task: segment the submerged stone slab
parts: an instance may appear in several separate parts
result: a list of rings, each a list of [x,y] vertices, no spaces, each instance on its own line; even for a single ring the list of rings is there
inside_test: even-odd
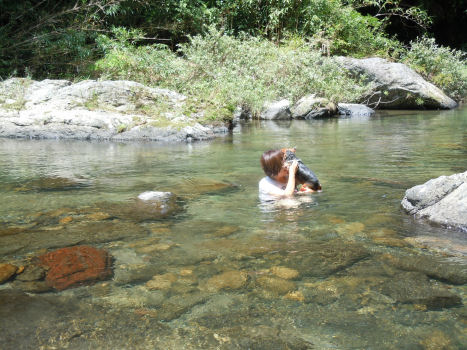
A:
[[[432,179],[421,185],[418,185],[407,190],[401,203],[403,208],[409,213],[416,217],[425,218],[432,222],[467,231],[467,170],[466,172],[447,176],[441,176],[435,179]]]
[[[46,277],[47,284],[58,290],[63,290],[68,288],[91,283],[109,278],[112,274],[111,264],[112,260],[111,256],[104,250],[98,249],[88,246],[76,246],[56,250],[38,257],[40,263],[48,269]]]
[[[367,106],[362,104],[340,103],[339,103],[337,109],[338,107],[338,114],[340,115],[344,115],[354,117],[367,117],[372,116],[375,112],[374,110]]]

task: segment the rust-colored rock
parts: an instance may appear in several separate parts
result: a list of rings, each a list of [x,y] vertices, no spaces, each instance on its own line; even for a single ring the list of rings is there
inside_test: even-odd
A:
[[[104,250],[98,249],[88,246],[77,246],[64,248],[39,256],[40,263],[49,269],[46,276],[46,283],[57,290],[62,290],[80,285],[93,283],[94,281],[106,279],[112,275],[111,264],[111,256]]]

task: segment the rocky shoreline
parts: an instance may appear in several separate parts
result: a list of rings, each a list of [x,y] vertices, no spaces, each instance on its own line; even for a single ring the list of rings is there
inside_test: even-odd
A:
[[[186,97],[174,91],[158,88],[152,88],[133,81],[106,81],[86,80],[75,83],[65,80],[49,80],[37,81],[20,78],[11,78],[0,83],[0,137],[46,139],[70,139],[93,140],[185,142],[210,139],[227,134],[239,120],[253,118],[249,111],[239,108],[235,111],[231,122],[215,125],[207,123],[202,112],[189,114]],[[373,94],[367,98],[367,105],[343,103],[336,104],[324,98],[313,95],[306,95],[293,105],[289,100],[273,101],[266,103],[257,118],[267,120],[315,119],[341,116],[368,117],[374,114],[374,110],[368,106],[385,109],[451,109],[456,107],[457,103],[447,96],[443,92],[406,66],[400,63],[393,63],[380,58],[358,59],[340,57],[335,60],[352,74],[364,78],[373,88]]]

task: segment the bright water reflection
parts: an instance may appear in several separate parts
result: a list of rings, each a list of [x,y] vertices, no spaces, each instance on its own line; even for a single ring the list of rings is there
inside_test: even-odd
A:
[[[361,119],[256,123],[240,125],[231,137],[205,143],[161,145],[146,143],[125,143],[16,140],[0,139],[0,248],[1,262],[23,263],[46,250],[84,243],[107,249],[114,257],[114,279],[61,292],[21,294],[13,282],[1,285],[0,318],[2,348],[125,348],[204,349],[209,348],[302,349],[313,348],[364,349],[461,349],[466,343],[466,249],[465,234],[415,221],[399,208],[405,189],[433,178],[467,170],[467,109],[445,112],[402,112]],[[265,149],[296,146],[298,156],[318,175],[324,190],[297,204],[264,205],[258,201],[257,184],[263,175],[258,160]],[[139,193],[149,190],[172,191],[178,195],[178,209],[170,216],[152,220],[127,210]]]

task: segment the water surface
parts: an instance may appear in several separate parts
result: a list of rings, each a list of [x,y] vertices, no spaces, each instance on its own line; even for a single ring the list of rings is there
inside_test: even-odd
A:
[[[42,252],[82,243],[106,249],[114,256],[114,275],[111,280],[60,292],[21,294],[13,283],[1,284],[0,319],[2,348],[67,348],[254,349],[461,349],[466,343],[466,285],[452,275],[465,276],[467,247],[464,234],[411,218],[399,206],[406,189],[441,175],[449,175],[467,170],[467,109],[445,112],[386,112],[372,118],[355,118],[320,121],[255,122],[239,125],[231,136],[213,141],[188,144],[118,143],[74,141],[0,139],[0,233],[0,262],[26,263]],[[264,150],[296,146],[298,156],[318,175],[324,190],[299,202],[287,201],[272,205],[259,202],[256,185],[263,175],[258,160]],[[177,210],[165,217],[141,217],[129,211],[139,193],[147,190],[170,191],[177,194]],[[155,286],[148,283],[156,275],[156,281],[169,281]]]

